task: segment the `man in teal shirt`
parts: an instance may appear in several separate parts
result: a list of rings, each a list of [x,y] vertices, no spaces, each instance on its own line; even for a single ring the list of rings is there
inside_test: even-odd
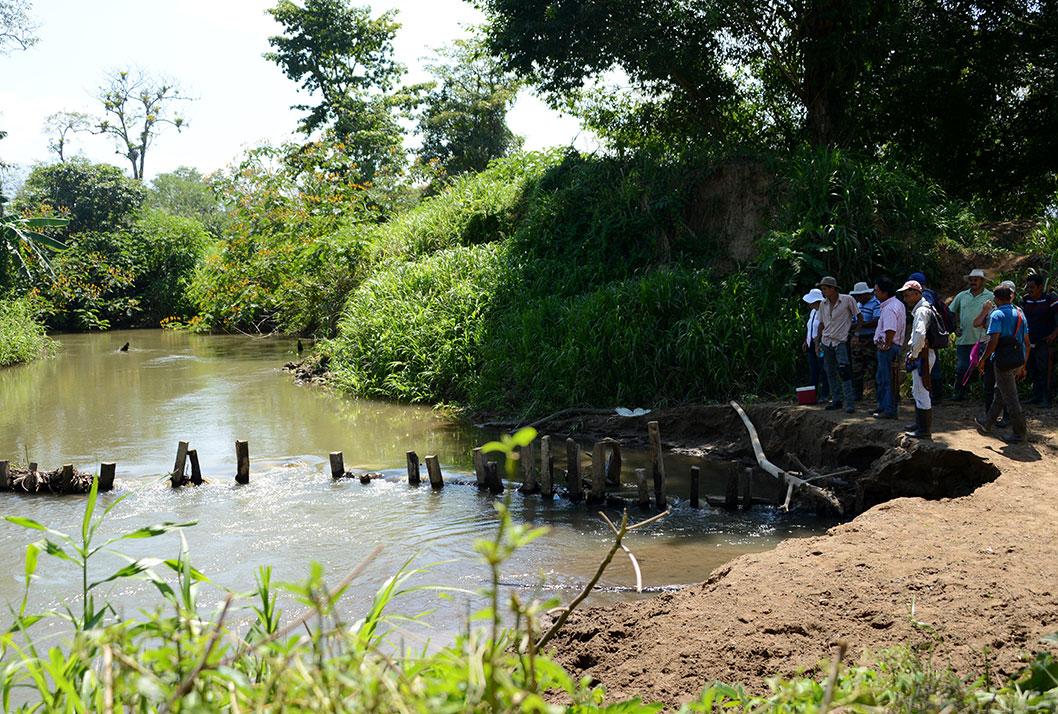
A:
[[[957,377],[953,399],[958,401],[963,399],[966,386],[963,382],[970,365],[971,353],[974,345],[986,338],[984,327],[975,327],[973,323],[980,314],[985,303],[993,299],[993,293],[984,287],[985,279],[984,272],[980,269],[973,269],[968,276],[969,288],[957,294],[950,305],[950,309],[957,319],[956,342],[957,360]]]

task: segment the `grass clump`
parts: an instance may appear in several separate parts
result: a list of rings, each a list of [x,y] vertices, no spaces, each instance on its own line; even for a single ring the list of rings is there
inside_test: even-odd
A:
[[[29,297],[15,299],[0,299],[0,367],[30,361],[53,350],[55,343],[47,337],[45,326],[38,318],[38,308]]]

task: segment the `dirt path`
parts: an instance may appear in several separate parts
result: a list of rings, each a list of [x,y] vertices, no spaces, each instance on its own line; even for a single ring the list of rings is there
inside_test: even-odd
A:
[[[765,692],[764,677],[816,672],[819,663],[832,657],[836,641],[843,640],[850,646],[847,661],[861,658],[861,653],[941,636],[944,655],[958,674],[981,673],[985,664],[1004,676],[1017,672],[1022,652],[1044,649],[1038,638],[1058,630],[1058,550],[1055,531],[1058,508],[1058,410],[1029,412],[1034,444],[1010,446],[972,430],[973,406],[940,406],[935,411],[936,448],[969,450],[999,468],[1000,476],[963,497],[937,500],[901,498],[876,506],[820,537],[786,541],[771,552],[740,557],[719,569],[702,585],[635,603],[576,612],[557,644],[559,659],[577,675],[587,674],[605,685],[610,697],[636,697],[676,705],[691,699],[710,681],[739,682],[754,692]],[[865,429],[887,428],[897,440],[897,425],[860,414],[848,421]],[[839,417],[812,408],[810,418],[837,422]]]

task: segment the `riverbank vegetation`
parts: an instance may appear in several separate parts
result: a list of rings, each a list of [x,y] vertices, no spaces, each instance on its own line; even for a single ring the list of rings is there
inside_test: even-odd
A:
[[[12,624],[0,638],[0,691],[5,711],[298,712],[390,711],[395,712],[627,712],[649,714],[676,708],[637,700],[609,701],[602,687],[575,680],[552,660],[546,647],[546,610],[558,603],[531,601],[501,587],[503,566],[518,548],[528,547],[543,530],[513,523],[504,505],[499,503],[496,533],[477,542],[475,549],[491,576],[477,596],[484,604],[449,645],[415,650],[403,647],[401,628],[413,626],[417,617],[400,615],[401,603],[444,589],[422,584],[430,573],[410,563],[382,583],[371,603],[348,603],[342,596],[374,556],[370,556],[339,583],[329,583],[317,564],[301,584],[274,584],[268,566],[258,569],[255,585],[246,594],[219,591],[223,603],[212,612],[202,603],[219,592],[207,575],[194,568],[185,542],[176,558],[131,558],[108,577],[96,580],[101,552],[111,552],[127,539],[159,538],[195,524],[170,522],[137,528],[100,542],[100,525],[130,492],[97,513],[96,482],[87,499],[81,531],[69,535],[27,518],[7,515],[5,520],[42,536],[27,547],[23,571],[25,589],[22,601],[11,605]],[[929,636],[920,644],[864,657],[854,666],[827,665],[822,679],[769,680],[769,695],[750,694],[739,685],[713,684],[678,711],[815,712],[839,708],[853,712],[1054,711],[1058,708],[1058,666],[1048,654],[1038,654],[1016,680],[999,683],[986,672],[978,679],[958,680],[943,665],[943,638]],[[82,592],[56,609],[37,612],[34,585],[42,566],[71,569]],[[108,587],[133,585],[132,580],[147,584],[157,601],[132,617],[120,616],[107,600]]]
[[[801,293],[829,273],[845,287],[884,273],[897,279],[920,270],[936,283],[945,251],[992,251],[983,222],[1007,217],[1039,222],[1055,210],[1054,167],[1042,159],[1054,144],[1052,85],[1038,80],[1052,59],[1043,29],[1056,23],[1050,6],[1021,6],[999,20],[972,4],[940,15],[900,2],[884,11],[839,13],[819,44],[812,12],[775,2],[773,24],[758,16],[664,2],[648,11],[635,3],[548,10],[528,1],[480,3],[489,20],[476,36],[439,52],[433,84],[406,85],[390,44],[399,26],[393,13],[373,14],[342,2],[279,3],[270,12],[282,28],[266,57],[311,97],[299,124],[302,140],[250,149],[227,168],[205,178],[189,168],[157,177],[150,187],[125,178],[117,168],[67,161],[34,169],[14,204],[26,215],[65,216],[71,223],[54,234],[70,247],[51,256],[52,268],[14,287],[40,296],[50,328],[75,329],[140,326],[310,335],[321,339],[316,357],[334,385],[358,394],[529,415],[569,406],[650,406],[785,394],[800,379]],[[528,84],[582,119],[603,144],[594,154],[571,149],[524,153],[503,119],[519,88]],[[1052,257],[1053,223],[1044,222],[1038,236],[1016,246]],[[417,126],[422,147],[414,156],[403,148],[407,126]],[[605,85],[611,68],[623,69],[632,92]],[[997,146],[1023,146],[1023,161]],[[877,55],[884,46],[901,47],[903,55]],[[952,40],[938,51],[932,32]],[[962,96],[945,89],[956,75]]]
[[[47,336],[45,326],[38,318],[38,313],[30,299],[23,298],[15,300],[0,299],[0,366],[6,366],[22,362],[27,362],[51,352],[54,344]]]

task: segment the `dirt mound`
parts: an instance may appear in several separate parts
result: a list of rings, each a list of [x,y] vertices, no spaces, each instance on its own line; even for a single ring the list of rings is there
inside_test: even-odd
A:
[[[798,443],[803,453],[832,454],[835,459],[854,459],[867,431],[880,430],[872,448],[888,442],[881,455],[868,454],[875,497],[914,487],[933,494],[939,487],[966,494],[957,498],[899,498],[879,504],[821,537],[784,542],[772,552],[743,556],[718,569],[703,585],[633,603],[575,612],[556,644],[558,659],[577,675],[587,675],[606,686],[611,697],[638,696],[675,705],[695,697],[710,680],[737,682],[756,692],[765,692],[764,677],[815,673],[840,639],[850,644],[850,657],[904,643],[939,638],[955,672],[965,676],[991,668],[992,674],[1009,675],[1019,670],[1023,651],[1043,649],[1039,637],[1058,630],[1058,555],[1054,534],[1054,504],[1058,496],[1058,415],[1043,411],[1029,412],[1033,444],[1006,446],[969,428],[976,407],[940,406],[935,413],[936,443],[920,446],[905,443],[894,422],[878,423],[861,414],[849,419],[812,409],[754,407],[750,416],[775,415],[775,434],[764,438],[765,446]],[[722,410],[700,408],[655,412],[669,445],[705,451],[742,448],[726,435]],[[910,473],[902,470],[910,458],[922,460]],[[813,422],[817,431],[814,440],[805,432]]]

